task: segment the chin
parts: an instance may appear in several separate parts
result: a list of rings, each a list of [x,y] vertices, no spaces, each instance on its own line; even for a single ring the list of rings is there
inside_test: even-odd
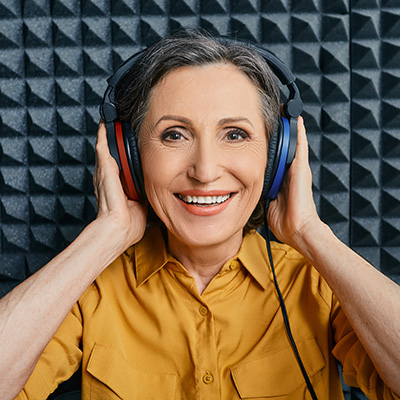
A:
[[[187,206],[174,197],[174,202],[163,207],[155,202],[156,208],[155,212],[168,230],[168,236],[173,238],[182,245],[187,246],[192,246],[198,249],[202,247],[207,248],[225,243],[229,243],[234,237],[238,242],[243,236],[244,227],[251,215],[246,211],[253,208],[246,201],[246,208],[240,203],[238,207],[236,196],[232,196],[232,201],[228,201],[220,207],[201,207]],[[210,208],[212,212],[207,212],[206,208]]]
[[[226,221],[219,223],[213,223],[209,222],[205,223],[180,224],[167,227],[169,234],[175,237],[179,241],[189,246],[198,247],[210,247],[221,244],[231,240],[234,237],[238,237],[243,235],[243,228],[242,224],[237,224],[231,225],[226,223]]]

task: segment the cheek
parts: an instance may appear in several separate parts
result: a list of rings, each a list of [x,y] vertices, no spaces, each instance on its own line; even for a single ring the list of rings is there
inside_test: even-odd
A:
[[[258,146],[240,157],[239,159],[240,161],[238,170],[238,174],[240,174],[241,180],[246,188],[255,192],[254,196],[258,196],[258,192],[261,193],[264,181],[266,167],[267,161],[267,151],[265,146]]]
[[[163,157],[154,149],[150,148],[148,149],[144,149],[141,156],[142,162],[143,173],[145,184],[146,192],[153,191],[160,186],[161,183],[166,181],[168,177],[168,173],[169,169],[164,166],[165,163]],[[148,195],[149,198],[149,192]]]
[[[177,163],[170,161],[174,158],[168,152],[160,150],[157,145],[149,145],[151,146],[144,145],[141,150],[141,156],[145,189],[148,200],[154,209],[158,209],[165,199],[170,198],[164,193],[170,189],[171,184],[178,173],[176,169]]]

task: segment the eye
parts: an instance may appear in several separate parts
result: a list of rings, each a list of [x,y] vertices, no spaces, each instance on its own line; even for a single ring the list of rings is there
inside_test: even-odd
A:
[[[162,140],[172,142],[182,140],[184,139],[183,133],[182,135],[179,131],[173,130],[168,130],[162,134]]]
[[[246,132],[240,129],[233,129],[229,130],[226,136],[226,139],[229,141],[239,141],[247,139],[249,136]]]

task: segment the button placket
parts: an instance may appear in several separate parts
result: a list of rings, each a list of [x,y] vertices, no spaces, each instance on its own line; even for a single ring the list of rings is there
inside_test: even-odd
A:
[[[214,375],[218,369],[214,320],[212,304],[207,301],[211,298],[207,295],[198,299],[197,307],[192,310],[197,314],[196,337],[196,369],[195,373],[198,386],[198,400],[220,400],[220,384],[218,374]]]

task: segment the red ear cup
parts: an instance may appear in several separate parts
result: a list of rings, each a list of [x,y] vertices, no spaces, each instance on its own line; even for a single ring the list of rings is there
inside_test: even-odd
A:
[[[138,201],[139,197],[135,188],[134,182],[131,173],[127,157],[126,152],[122,130],[121,124],[118,120],[115,123],[115,135],[120,163],[121,165],[120,176],[123,187],[128,198],[132,200]]]

